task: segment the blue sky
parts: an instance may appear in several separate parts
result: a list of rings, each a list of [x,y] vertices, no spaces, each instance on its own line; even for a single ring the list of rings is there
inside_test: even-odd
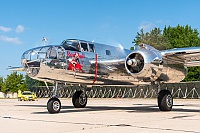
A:
[[[24,51],[34,47],[43,45],[42,40],[43,37],[48,38],[47,44],[60,44],[65,39],[72,38],[76,38],[90,41],[95,40],[95,42],[103,43],[112,45],[116,45],[116,43],[120,43],[125,48],[129,48],[133,45],[132,42],[140,28],[144,28],[144,31],[149,31],[155,27],[163,29],[165,25],[170,26],[184,25],[188,24],[193,28],[197,29],[200,33],[200,0],[168,0],[164,1],[152,0],[0,0],[0,55],[1,53],[0,62],[0,76],[6,77],[11,72],[5,69],[9,66],[21,66],[20,60],[21,56]]]

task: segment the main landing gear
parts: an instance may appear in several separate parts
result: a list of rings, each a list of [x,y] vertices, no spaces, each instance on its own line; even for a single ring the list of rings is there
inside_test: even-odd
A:
[[[53,91],[53,96],[48,100],[47,104],[47,108],[48,112],[52,114],[57,113],[59,113],[61,108],[61,104],[60,99],[59,101],[57,94],[58,88],[58,84],[56,81]],[[87,102],[87,96],[85,90],[83,89],[84,90],[76,91],[74,94],[72,98],[72,102],[75,108],[84,108],[86,106]]]
[[[82,91],[76,91],[73,96],[72,98],[72,102],[75,108],[84,108],[86,106],[87,102],[87,95]]]
[[[160,111],[171,111],[172,110],[173,102],[173,97],[170,91],[168,90],[160,90],[160,84],[158,84],[157,88],[159,91],[157,99],[158,103],[158,108],[159,106]]]
[[[162,111],[171,111],[172,110],[173,102],[173,98],[170,91],[168,90],[161,90],[158,95],[158,106],[161,112]]]

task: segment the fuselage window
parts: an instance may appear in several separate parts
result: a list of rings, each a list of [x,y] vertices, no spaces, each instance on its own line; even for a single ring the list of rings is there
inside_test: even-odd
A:
[[[106,50],[106,55],[112,56],[111,55],[111,54],[110,50]]]
[[[64,59],[65,53],[65,51],[60,47],[58,47],[58,59]]]
[[[88,51],[88,47],[87,43],[81,43],[82,50],[84,51]]]
[[[89,52],[94,52],[94,44],[89,44]]]
[[[47,54],[49,54],[49,59],[56,59],[57,55],[56,49],[53,47],[52,47],[48,50]]]

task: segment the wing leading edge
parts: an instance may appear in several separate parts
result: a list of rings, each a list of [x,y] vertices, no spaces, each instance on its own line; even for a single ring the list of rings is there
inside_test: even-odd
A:
[[[184,64],[184,66],[189,67],[196,66],[200,66],[200,47],[188,47],[186,48],[179,48],[167,50],[165,50],[161,52],[163,60],[166,62],[164,63],[171,64]]]

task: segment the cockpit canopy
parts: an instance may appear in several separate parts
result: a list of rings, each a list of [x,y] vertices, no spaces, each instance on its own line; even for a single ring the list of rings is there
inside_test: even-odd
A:
[[[62,48],[63,46],[65,50],[79,51],[94,52],[95,52],[94,44],[91,42],[84,41],[80,40],[72,39],[67,39],[69,40],[64,40],[61,44]]]

